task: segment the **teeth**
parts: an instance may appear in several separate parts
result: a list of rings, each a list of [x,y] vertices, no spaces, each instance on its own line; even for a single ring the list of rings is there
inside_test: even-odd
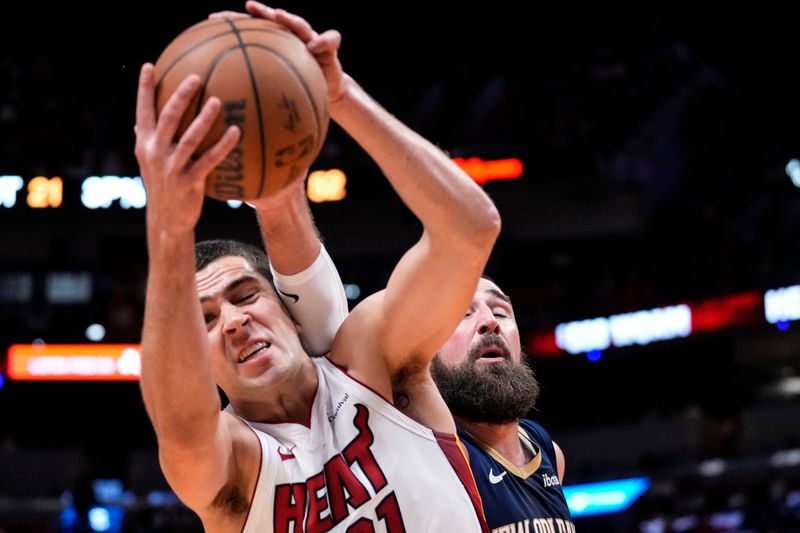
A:
[[[257,352],[262,349],[270,346],[270,344],[265,342],[259,342],[249,347],[246,351],[241,352],[239,359],[239,364],[244,362]]]

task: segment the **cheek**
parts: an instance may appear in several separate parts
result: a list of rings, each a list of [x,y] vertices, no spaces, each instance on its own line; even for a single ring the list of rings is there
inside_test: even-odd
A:
[[[449,366],[453,366],[458,364],[464,359],[466,354],[469,350],[472,337],[471,332],[466,329],[458,328],[453,334],[440,351],[440,359]]]
[[[518,353],[521,351],[521,344],[520,335],[518,329],[514,328],[507,332],[506,338],[510,348]]]
[[[209,348],[213,367],[217,369],[218,365],[222,364],[226,358],[226,350],[224,340],[219,327],[215,326],[212,330],[208,331]]]

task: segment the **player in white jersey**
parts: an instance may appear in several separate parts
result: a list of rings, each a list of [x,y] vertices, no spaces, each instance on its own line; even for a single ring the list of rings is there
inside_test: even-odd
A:
[[[266,424],[247,422],[257,431],[264,457],[244,533],[310,531],[328,531],[340,523],[351,524],[352,531],[410,532],[415,531],[476,531],[476,512],[462,512],[480,504],[468,466],[452,434],[434,431],[404,415],[381,396],[355,380],[325,357],[314,359],[319,382],[308,424]],[[446,509],[460,510],[456,512],[441,512]]]
[[[280,23],[304,41],[321,66],[327,82],[331,117],[375,160],[401,198],[423,224],[423,235],[394,268],[386,289],[363,300],[341,324],[327,359],[311,359],[302,347],[297,328],[257,260],[236,252],[208,253],[195,265],[194,232],[202,208],[204,176],[235,146],[239,132],[232,126],[215,145],[195,159],[192,155],[219,111],[219,101],[211,98],[178,143],[172,142],[179,118],[197,91],[197,77],[186,78],[156,117],[152,65],[143,65],[137,102],[136,153],[148,193],[147,223],[149,270],[142,348],[141,387],[146,408],[158,438],[161,467],[174,492],[199,515],[208,531],[306,531],[365,532],[486,531],[473,483],[466,475],[466,457],[457,445],[456,426],[429,373],[430,361],[464,314],[499,232],[499,216],[489,197],[443,153],[390,115],[342,71],[337,54],[341,36],[333,30],[318,35],[302,18],[249,1],[248,12]],[[222,412],[216,385],[226,393],[231,406]]]

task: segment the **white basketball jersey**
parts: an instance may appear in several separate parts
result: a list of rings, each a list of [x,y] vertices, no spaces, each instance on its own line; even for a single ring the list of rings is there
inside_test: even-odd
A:
[[[262,453],[260,473],[243,533],[295,533],[306,532],[369,533],[373,532],[406,533],[453,531],[463,533],[488,531],[481,516],[480,500],[464,453],[454,435],[435,432],[407,417],[379,395],[350,377],[326,358],[312,358],[320,380],[307,426],[293,423],[267,424],[248,422],[260,440]]]

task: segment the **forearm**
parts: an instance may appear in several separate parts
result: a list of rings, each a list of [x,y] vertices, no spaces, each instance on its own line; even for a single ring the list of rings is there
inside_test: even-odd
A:
[[[331,105],[331,115],[374,159],[405,203],[420,220],[434,239],[456,237],[483,244],[489,235],[491,241],[499,228],[499,216],[492,202],[474,182],[438,148],[403,124],[379,105],[351,78],[346,78],[347,89],[342,97]]]
[[[270,204],[263,208],[256,207],[262,237],[269,256],[271,266],[280,274],[293,275],[304,270],[315,261],[320,251],[320,242],[305,195],[302,179],[300,183],[292,185],[290,190],[282,197],[277,199],[282,205]]]
[[[148,240],[149,269],[142,341],[142,354],[141,387],[145,405],[159,440],[189,445],[204,441],[215,429],[220,409],[220,401],[213,378],[207,337],[195,285],[194,254],[194,234],[178,236],[150,232]]]

